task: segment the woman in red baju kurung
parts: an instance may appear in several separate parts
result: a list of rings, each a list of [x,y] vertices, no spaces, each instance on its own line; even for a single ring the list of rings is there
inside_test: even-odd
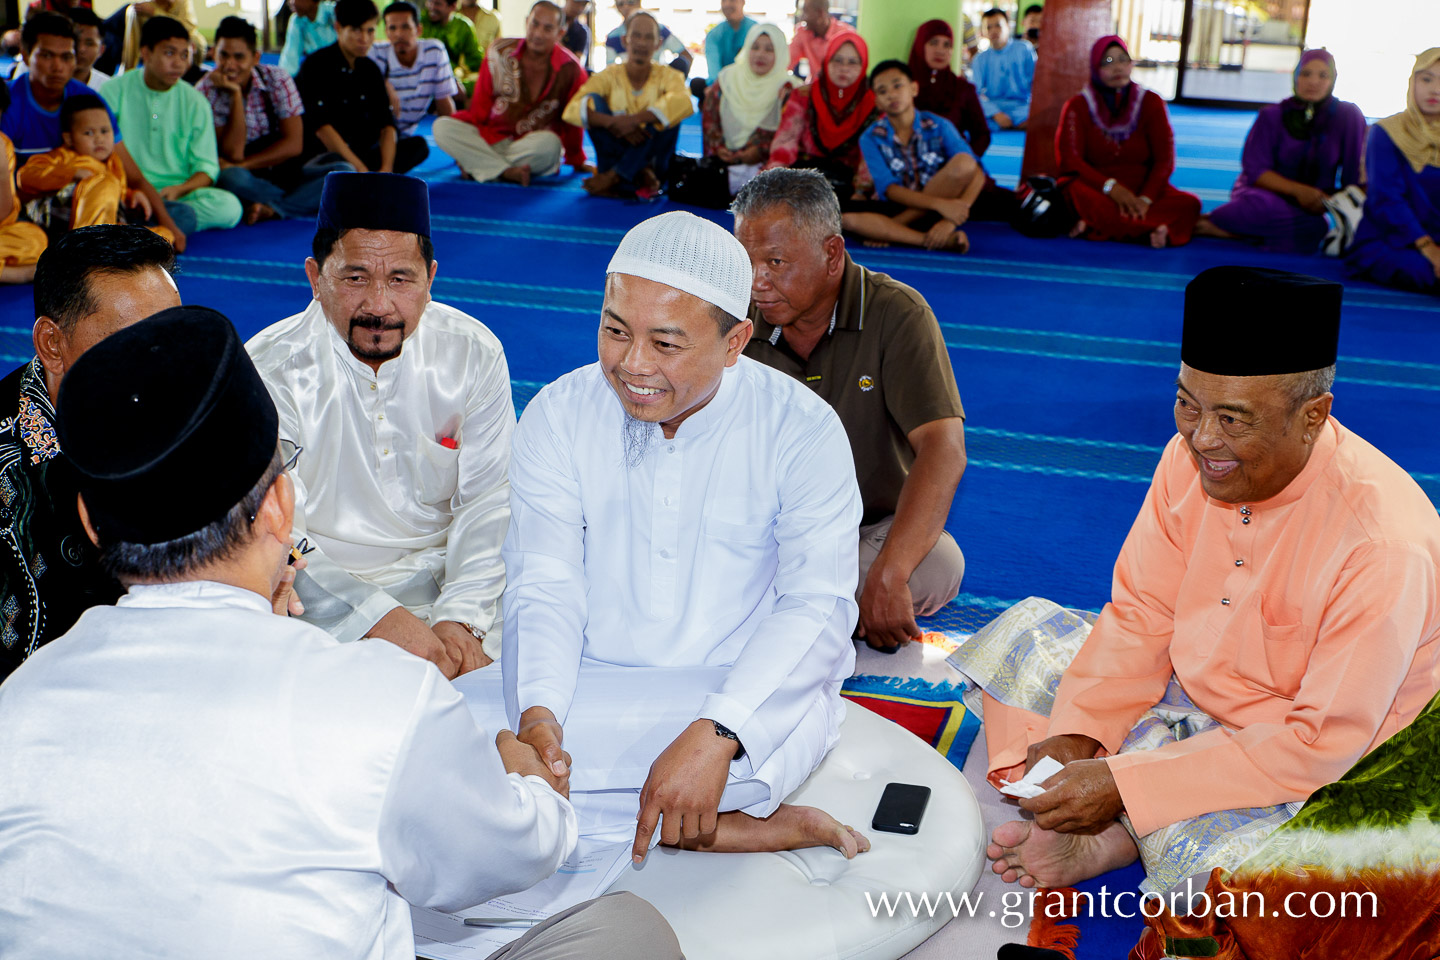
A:
[[[1073,235],[1100,240],[1148,240],[1155,248],[1188,243],[1201,210],[1199,199],[1168,184],[1174,168],[1174,137],[1163,98],[1129,79],[1132,66],[1125,43],[1116,35],[1099,39],[1091,50],[1091,82],[1063,106],[1056,138],[1060,174],[1073,177],[1065,189],[1081,221]]]

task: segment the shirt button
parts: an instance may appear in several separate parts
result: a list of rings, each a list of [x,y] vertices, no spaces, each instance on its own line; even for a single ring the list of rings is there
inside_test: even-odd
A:
[[[1250,517],[1242,517],[1242,524],[1248,525],[1250,522]]]
[[[377,419],[382,421],[386,419],[383,413],[382,413],[378,415]]]
[[[158,114],[152,114],[152,120],[158,120]]]
[[[390,452],[387,447],[382,450],[382,454],[387,455],[389,455]]]
[[[676,449],[674,445],[669,445],[668,448],[668,452],[670,453],[674,453]]]
[[[663,500],[663,505],[667,507],[671,505],[671,498],[667,496]]]
[[[1235,560],[1235,565],[1238,567],[1242,567],[1244,564],[1244,560],[1240,559]]]
[[[372,381],[369,385],[370,390],[375,391],[378,389],[377,384]]]
[[[1220,602],[1223,605],[1229,606],[1231,602],[1229,598],[1222,598]]]
[[[1251,514],[1251,509],[1247,506],[1242,506],[1240,509],[1240,513],[1247,516]]]
[[[658,555],[663,559],[668,559],[670,555],[669,550],[661,550]]]

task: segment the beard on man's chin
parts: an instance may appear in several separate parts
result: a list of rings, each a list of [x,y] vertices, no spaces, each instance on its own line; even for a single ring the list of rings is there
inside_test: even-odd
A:
[[[403,346],[403,332],[405,324],[400,320],[390,320],[370,315],[357,315],[351,319],[346,343],[358,358],[370,360],[389,360],[399,355]],[[375,332],[394,331],[402,331],[402,340],[392,348],[373,346],[357,341],[357,331]]]

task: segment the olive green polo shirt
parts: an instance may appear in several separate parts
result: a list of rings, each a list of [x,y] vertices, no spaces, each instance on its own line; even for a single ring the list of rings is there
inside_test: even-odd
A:
[[[870,524],[893,514],[915,455],[907,434],[928,422],[965,415],[938,321],[923,297],[909,286],[853,263],[848,254],[831,331],[823,336],[807,360],[801,360],[785,341],[781,329],[770,325],[753,309],[754,334],[744,351],[747,356],[804,381],[835,409],[850,439],[864,510],[863,523]]]

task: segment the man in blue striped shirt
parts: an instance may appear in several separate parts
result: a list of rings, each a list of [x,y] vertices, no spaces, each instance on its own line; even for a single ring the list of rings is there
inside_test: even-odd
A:
[[[420,121],[432,109],[438,117],[453,114],[459,89],[445,46],[439,39],[421,38],[417,7],[408,0],[395,0],[384,8],[383,17],[387,42],[377,42],[370,48],[369,57],[377,63],[396,95],[398,102],[395,111],[400,136],[412,135]]]

